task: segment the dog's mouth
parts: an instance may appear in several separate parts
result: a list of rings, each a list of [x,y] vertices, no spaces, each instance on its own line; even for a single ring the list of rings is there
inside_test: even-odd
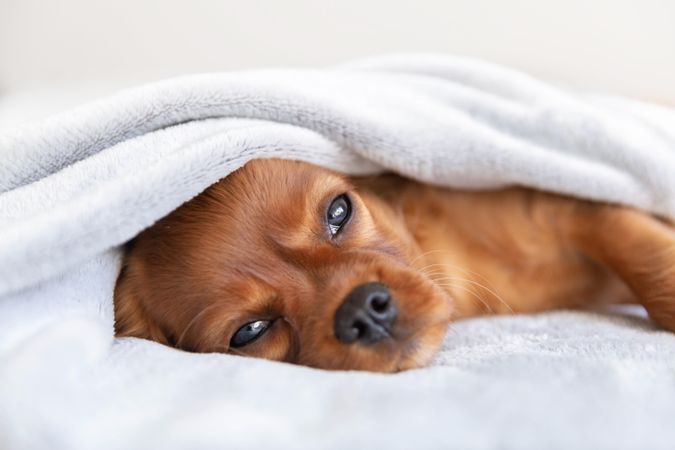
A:
[[[392,331],[392,340],[395,348],[394,352],[397,356],[396,362],[389,371],[399,371],[426,366],[438,352],[451,320],[452,314],[452,302],[445,292],[441,291],[433,285],[425,296],[415,295],[401,298],[402,312],[398,322]]]
[[[344,370],[365,370],[383,372],[394,372],[424,366],[433,358],[440,346],[451,319],[452,305],[447,293],[412,269],[401,267],[393,272],[389,266],[386,271],[377,271],[364,282],[360,282],[346,294],[339,306],[333,310],[332,330],[328,333],[322,333],[323,338],[303,343],[298,363],[321,368]]]

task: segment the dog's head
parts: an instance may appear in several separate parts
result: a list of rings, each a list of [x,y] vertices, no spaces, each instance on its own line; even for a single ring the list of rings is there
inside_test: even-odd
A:
[[[403,213],[365,183],[359,187],[340,174],[306,163],[277,160],[253,160],[139,235],[130,245],[114,294],[117,335],[145,337],[190,351],[231,353],[286,361],[320,368],[394,371],[424,365],[437,351],[449,321],[451,309],[447,294],[419,271],[421,252],[407,228]]]

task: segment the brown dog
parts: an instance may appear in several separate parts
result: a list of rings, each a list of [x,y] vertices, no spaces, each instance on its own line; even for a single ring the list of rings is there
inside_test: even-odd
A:
[[[274,359],[323,368],[395,371],[424,365],[434,355],[451,320],[477,315],[540,311],[613,301],[640,301],[657,324],[675,331],[675,232],[671,226],[650,215],[629,208],[589,202],[531,190],[465,191],[436,188],[392,175],[353,179],[307,163],[276,160],[256,160],[225,178],[148,229],[131,242],[115,292],[116,334],[147,338],[193,352],[225,352]]]

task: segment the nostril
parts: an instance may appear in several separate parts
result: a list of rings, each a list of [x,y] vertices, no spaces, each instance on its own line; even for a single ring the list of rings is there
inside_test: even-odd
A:
[[[351,343],[362,340],[369,333],[369,325],[368,321],[356,316],[354,311],[345,310],[341,310],[339,314],[335,316],[335,323],[334,327],[335,335],[339,340],[345,343]]]
[[[391,326],[397,315],[397,311],[392,298],[388,290],[378,290],[369,295],[366,301],[366,306],[367,314],[380,325],[387,327]]]
[[[360,339],[363,335],[364,336],[367,330],[367,324],[362,321],[358,320],[353,324],[353,333],[355,337],[356,340]]]
[[[375,312],[379,314],[385,313],[388,311],[390,303],[390,296],[387,294],[378,293],[371,296],[370,301],[370,309]]]

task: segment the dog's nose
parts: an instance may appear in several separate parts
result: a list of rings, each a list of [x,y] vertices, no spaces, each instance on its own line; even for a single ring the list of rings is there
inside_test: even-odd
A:
[[[365,345],[373,344],[390,335],[391,329],[398,313],[392,297],[387,287],[379,283],[366,283],[356,287],[347,295],[342,304],[335,313],[334,322],[334,330],[336,338],[341,342],[349,344],[356,342]]]

